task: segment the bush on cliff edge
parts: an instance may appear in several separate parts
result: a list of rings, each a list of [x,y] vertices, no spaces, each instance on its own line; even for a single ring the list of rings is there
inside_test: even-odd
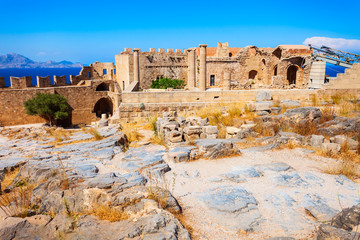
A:
[[[58,120],[62,120],[67,118],[69,116],[69,112],[70,108],[65,97],[57,94],[44,94],[38,93],[35,98],[30,99],[24,103],[26,110],[27,115],[34,115],[39,116],[47,120],[51,127]]]

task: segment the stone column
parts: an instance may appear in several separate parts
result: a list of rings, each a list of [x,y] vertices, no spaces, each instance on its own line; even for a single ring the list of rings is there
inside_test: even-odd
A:
[[[139,48],[135,48],[133,49],[134,55],[134,61],[133,65],[134,69],[134,77],[133,81],[135,81],[140,82],[139,71],[140,73],[139,68],[139,53],[140,49]]]
[[[196,73],[195,58],[195,50],[193,49],[188,49],[188,82],[187,84],[189,89],[193,89],[195,86]]]
[[[201,91],[205,91],[206,89],[206,54],[206,50],[207,44],[201,44],[200,47],[200,64],[199,81],[199,88]]]
[[[225,72],[224,75],[224,79],[223,90],[231,90],[231,72]]]

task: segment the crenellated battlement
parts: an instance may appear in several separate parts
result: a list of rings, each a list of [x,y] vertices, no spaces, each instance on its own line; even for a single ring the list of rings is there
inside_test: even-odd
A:
[[[51,83],[51,77],[49,76],[43,77],[39,76],[35,77],[37,78],[37,86],[35,87],[42,88],[46,87],[50,87],[52,86]]]
[[[10,77],[10,88],[17,89],[22,89],[32,87],[32,80],[31,76],[27,76],[23,77]]]
[[[4,77],[0,77],[0,88],[4,88],[5,86],[5,78]]]
[[[186,51],[181,49],[175,49],[175,51],[171,48],[166,50],[166,52],[164,48],[155,49],[157,48],[150,48],[148,52],[142,52],[141,49],[137,48],[132,49],[130,48],[124,48],[124,51],[120,53],[123,54],[133,54],[133,53],[135,50],[139,52],[141,54],[161,54],[178,55],[176,54],[181,55],[186,54]]]
[[[36,75],[37,83],[34,87],[32,84],[32,77],[30,76],[18,77],[10,77],[10,86],[8,87],[5,86],[5,79],[4,77],[0,77],[0,90],[3,89],[17,89],[38,88],[48,88],[53,87],[68,86],[66,79],[66,76],[58,76],[54,75],[54,85],[51,84],[51,76],[41,77],[43,76],[37,76]]]
[[[60,76],[55,76],[54,74],[54,85],[57,86],[66,86],[67,84],[66,79],[66,75]]]

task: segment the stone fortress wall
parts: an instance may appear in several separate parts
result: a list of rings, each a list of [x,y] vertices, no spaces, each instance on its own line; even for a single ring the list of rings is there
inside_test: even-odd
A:
[[[349,92],[360,97],[359,85],[360,65],[354,65],[353,69],[349,69],[337,80],[333,80],[327,87],[332,90],[321,90],[307,89],[311,84],[309,80],[311,65],[311,51],[308,47],[300,45],[280,45],[275,48],[260,48],[253,46],[241,48],[230,48],[228,43],[218,43],[217,47],[208,47],[204,44],[186,50],[158,49],[151,48],[149,52],[143,52],[137,48],[133,49],[127,48],[115,57],[115,64],[95,62],[89,66],[84,66],[78,76],[70,76],[70,85],[66,81],[66,76],[54,76],[54,85],[50,81],[50,76],[44,77],[37,76],[37,86],[32,86],[31,77],[11,78],[11,86],[6,88],[4,78],[0,77],[0,125],[11,125],[44,122],[42,118],[26,115],[24,106],[24,102],[39,93],[55,93],[60,94],[67,98],[72,110],[69,124],[90,123],[99,119],[102,114],[115,115],[121,119],[145,118],[162,111],[175,110],[192,110],[211,104],[235,102],[247,102],[254,101],[258,91],[271,91],[274,99],[311,100],[312,95],[330,94]],[[163,77],[184,79],[187,85],[185,90],[149,90],[152,81]]]
[[[10,125],[34,123],[45,122],[42,118],[34,116],[28,116],[25,111],[24,102],[34,97],[38,93],[60,94],[66,98],[71,108],[71,116],[70,121],[66,124],[78,124],[83,123],[88,124],[99,119],[102,113],[113,114],[114,110],[118,108],[121,100],[120,90],[115,81],[111,80],[114,78],[114,67],[113,63],[99,63],[97,62],[87,67],[83,67],[79,75],[70,77],[71,84],[66,84],[66,76],[54,76],[54,85],[51,85],[50,76],[44,77],[37,76],[37,85],[32,86],[32,77],[23,77],[19,78],[15,77],[10,77],[10,87],[5,87],[5,79],[0,77],[0,124],[5,126]]]

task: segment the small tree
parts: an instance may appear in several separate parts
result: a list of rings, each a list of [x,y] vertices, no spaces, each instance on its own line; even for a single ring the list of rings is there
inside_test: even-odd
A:
[[[65,97],[57,94],[44,94],[38,93],[35,97],[25,102],[26,113],[29,115],[36,115],[41,117],[45,119],[49,122],[50,126],[58,120],[65,119],[68,117],[69,113],[68,113],[70,108]]]
[[[184,88],[185,84],[184,80],[173,79],[167,78],[163,78],[156,80],[152,82],[151,87],[151,88],[160,89],[165,89],[169,88],[180,89]]]

